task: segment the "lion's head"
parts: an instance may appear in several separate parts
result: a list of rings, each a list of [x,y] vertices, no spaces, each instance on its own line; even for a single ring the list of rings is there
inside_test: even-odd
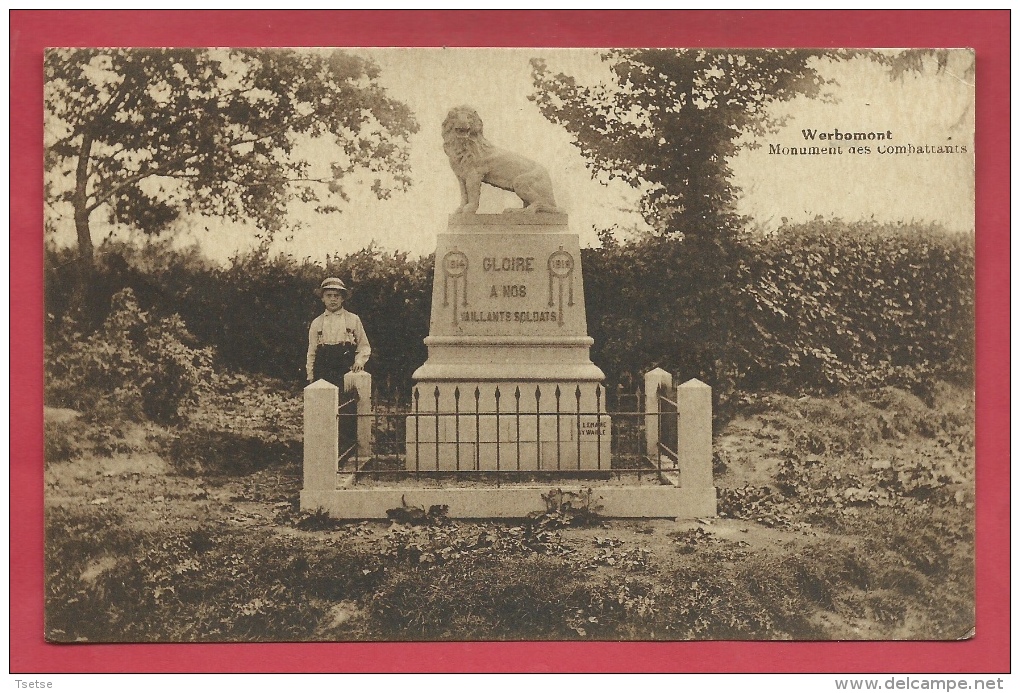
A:
[[[469,106],[459,106],[450,110],[442,125],[442,132],[444,144],[444,150],[451,160],[451,164],[458,168],[467,165],[485,156],[493,147],[483,136],[483,123],[477,112]]]
[[[442,133],[444,142],[448,143],[458,139],[482,139],[483,123],[477,112],[469,106],[459,106],[451,109],[442,124]]]

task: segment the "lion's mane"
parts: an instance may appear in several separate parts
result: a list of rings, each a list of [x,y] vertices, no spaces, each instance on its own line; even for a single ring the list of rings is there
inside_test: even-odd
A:
[[[459,167],[467,166],[489,154],[495,147],[483,137],[483,123],[477,112],[469,106],[459,106],[450,110],[442,125],[442,135],[444,143],[444,151],[450,158],[452,163]],[[469,125],[469,133],[466,137],[458,134],[457,125]]]

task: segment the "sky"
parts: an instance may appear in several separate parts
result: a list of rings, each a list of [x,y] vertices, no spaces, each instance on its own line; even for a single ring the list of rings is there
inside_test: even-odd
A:
[[[803,97],[773,108],[774,115],[790,117],[782,131],[763,138],[761,148],[743,151],[731,162],[735,179],[742,191],[737,209],[767,228],[775,228],[784,216],[793,221],[804,221],[819,215],[853,220],[873,218],[886,222],[938,222],[950,231],[973,232],[974,225],[974,85],[964,77],[964,67],[973,57],[962,53],[954,56],[943,73],[910,73],[891,81],[887,68],[865,59],[822,65],[823,75],[838,82],[832,89],[835,104]],[[783,157],[770,154],[768,144],[799,147],[807,144],[801,134],[803,129],[893,132],[893,141],[869,143],[871,154],[815,157]],[[963,145],[968,154],[899,155],[879,153],[878,145]]]
[[[958,55],[941,74],[930,70],[891,81],[886,68],[866,60],[819,63],[823,76],[834,81],[830,100],[800,98],[774,107],[774,115],[788,118],[781,131],[742,144],[761,146],[742,149],[730,162],[740,192],[737,211],[750,216],[758,227],[777,228],[784,218],[794,223],[819,216],[857,220],[937,222],[952,231],[972,232],[974,213],[973,144],[973,85],[963,76],[968,55]],[[373,243],[387,250],[423,255],[435,250],[436,235],[446,230],[447,217],[459,204],[458,185],[442,149],[440,124],[451,107],[467,103],[480,112],[488,141],[538,161],[549,168],[558,204],[568,212],[570,227],[579,234],[582,245],[597,245],[597,231],[604,228],[647,229],[635,210],[639,192],[619,181],[593,179],[589,168],[564,129],[547,121],[527,97],[532,91],[529,59],[544,57],[553,70],[575,75],[584,83],[606,81],[610,73],[593,49],[360,49],[358,53],[376,60],[381,69],[380,81],[391,97],[409,104],[421,129],[409,139],[412,188],[380,202],[366,186],[346,185],[350,198],[342,213],[325,216],[298,209],[292,218],[301,228],[274,241],[273,250],[316,259],[353,252]],[[936,145],[950,143],[967,146],[967,155],[850,155],[809,157],[772,155],[768,146],[804,146],[803,129],[831,130],[892,131],[894,144]],[[257,244],[254,225],[230,223],[208,218],[188,218],[181,221],[176,240],[180,245],[197,244],[212,259],[224,260]],[[480,212],[495,213],[521,204],[515,196],[483,185]],[[122,238],[133,234],[103,227],[96,214],[93,233],[98,240],[109,233]],[[59,220],[57,238],[70,243],[74,226],[68,218]],[[326,166],[332,156],[329,145],[308,150]]]

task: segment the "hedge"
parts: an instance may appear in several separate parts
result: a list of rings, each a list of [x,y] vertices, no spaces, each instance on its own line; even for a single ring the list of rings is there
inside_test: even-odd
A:
[[[740,318],[733,363],[743,388],[798,389],[838,389],[846,384],[924,387],[939,379],[968,382],[973,379],[975,274],[973,237],[960,234],[946,234],[935,227],[818,221],[786,228],[748,245],[737,270],[735,312]]]
[[[620,244],[605,236],[601,247],[581,251],[590,334],[596,342],[591,355],[613,384],[635,380],[652,367],[660,366],[682,378],[698,377],[721,391],[763,389],[793,392],[888,384],[922,389],[937,379],[970,382],[974,376],[974,245],[972,236],[949,234],[930,226],[820,221],[785,227],[770,235],[748,235],[727,246],[690,239],[654,236]],[[113,294],[131,287],[142,309],[160,315],[179,314],[200,343],[216,348],[219,365],[302,383],[308,324],[322,309],[312,291],[324,275],[337,275],[355,287],[347,305],[365,318],[373,347],[372,370],[378,383],[396,391],[409,390],[411,372],[424,361],[434,259],[384,252],[375,246],[322,263],[257,252],[235,258],[225,267],[212,266],[194,250],[178,251],[162,240],[140,248],[111,242],[100,248],[93,299],[94,314],[78,324],[101,325]],[[70,250],[46,249],[47,342],[56,345],[68,306]]]

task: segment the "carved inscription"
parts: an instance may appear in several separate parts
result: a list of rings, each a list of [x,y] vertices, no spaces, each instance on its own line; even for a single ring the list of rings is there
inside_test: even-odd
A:
[[[534,271],[534,257],[503,257],[502,258],[490,257],[483,258],[482,265],[483,271],[490,272],[530,272]]]
[[[564,297],[564,285],[566,285],[568,295],[566,305],[574,306],[573,293],[573,282],[574,258],[560,246],[558,250],[552,253],[547,261],[549,276],[548,306],[553,308],[556,304],[554,300],[554,293],[558,294],[558,305],[560,317],[559,324],[563,325]]]
[[[453,311],[452,320],[455,326],[466,323],[498,323],[511,324],[548,323],[562,327],[564,323],[563,309],[573,305],[573,275],[575,259],[561,247],[548,257],[546,265],[549,283],[548,302],[544,294],[544,277],[537,276],[538,265],[534,256],[495,256],[475,257],[469,262],[468,257],[456,248],[443,257],[442,265],[444,277],[443,306],[449,306],[452,298]],[[489,290],[481,294],[487,298],[485,307],[494,310],[466,310],[468,305],[466,281],[469,265],[487,275]],[[537,310],[520,310],[531,307],[541,308]]]
[[[510,322],[519,323],[542,322],[557,322],[557,315],[556,311],[461,311],[459,319],[463,322]]]
[[[586,437],[609,436],[609,431],[607,424],[607,420],[587,420],[579,423],[578,432],[580,437]]]
[[[449,306],[449,296],[452,289],[453,299],[453,322],[456,327],[458,323],[458,288],[462,294],[461,300],[462,306],[468,306],[466,274],[469,266],[467,255],[455,248],[444,256],[442,261],[443,273],[443,306]]]
[[[501,288],[496,285],[492,285],[489,298],[527,298],[527,286],[515,284],[513,285],[503,285]]]

